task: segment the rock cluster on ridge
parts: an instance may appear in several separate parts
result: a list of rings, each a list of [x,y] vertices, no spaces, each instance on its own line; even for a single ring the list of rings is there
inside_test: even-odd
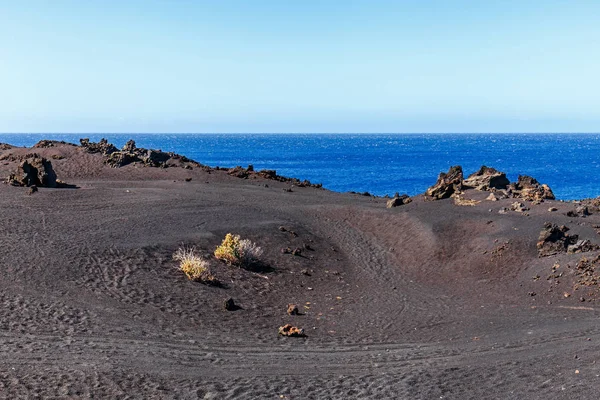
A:
[[[145,166],[154,167],[164,167],[181,166],[187,168],[192,168],[192,166],[199,166],[201,165],[183,156],[170,152],[164,152],[160,150],[154,150],[136,147],[135,141],[129,140],[120,151],[105,139],[101,139],[98,143],[91,142],[86,138],[80,140],[81,147],[89,153],[101,153],[105,158],[105,163],[110,166],[116,168],[122,167],[132,163],[139,163]]]
[[[556,198],[549,186],[545,184],[541,184],[535,179],[526,175],[520,175],[517,182],[511,183],[507,178],[505,173],[490,167],[483,166],[476,172],[470,175],[467,179],[463,179],[463,172],[461,166],[452,166],[447,173],[440,173],[436,184],[427,189],[425,193],[426,198],[434,200],[438,200],[458,195],[465,189],[474,189],[496,193],[501,197],[511,197],[536,202],[540,202],[546,199],[552,200]]]

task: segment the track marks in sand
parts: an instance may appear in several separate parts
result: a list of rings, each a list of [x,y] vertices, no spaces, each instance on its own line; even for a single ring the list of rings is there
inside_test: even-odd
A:
[[[93,322],[95,315],[91,311],[75,308],[58,301],[47,303],[23,296],[3,293],[0,296],[0,331],[4,331],[24,333],[47,333],[72,334],[89,332],[93,326]]]
[[[357,320],[356,336],[367,334],[369,340],[386,340],[392,331],[419,336],[424,339],[426,334],[422,329],[438,330],[439,324],[446,320],[453,299],[442,294],[431,296],[416,283],[412,281],[410,271],[417,267],[410,264],[410,258],[398,259],[397,254],[389,248],[399,240],[411,240],[422,246],[417,250],[427,252],[427,246],[434,247],[435,237],[424,229],[419,228],[410,218],[399,216],[390,217],[382,212],[367,212],[349,207],[335,207],[321,210],[312,228],[335,243],[351,262],[353,281],[357,287],[355,294],[359,294],[359,299],[353,299],[360,307],[353,307],[355,315],[361,316]]]
[[[101,296],[107,296],[126,304],[145,305],[158,308],[162,311],[168,311],[181,314],[185,311],[177,306],[173,306],[172,301],[176,293],[170,292],[168,288],[179,282],[185,283],[176,272],[176,266],[171,261],[170,254],[151,248],[146,248],[130,250],[122,250],[112,247],[102,252],[87,250],[81,253],[75,263],[79,266],[76,283]],[[186,306],[193,307],[193,301]]]

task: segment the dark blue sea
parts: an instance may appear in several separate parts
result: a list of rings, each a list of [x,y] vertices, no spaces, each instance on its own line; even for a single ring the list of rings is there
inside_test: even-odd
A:
[[[0,141],[21,146],[30,146],[43,138],[79,143],[79,138],[86,137],[96,141],[104,137],[119,147],[132,137],[139,147],[158,149],[180,153],[205,165],[226,167],[254,165],[255,169],[275,169],[281,175],[300,178],[323,184],[328,189],[341,192],[352,191],[383,195],[398,192],[412,195],[424,192],[426,188],[434,183],[438,174],[453,165],[461,165],[466,175],[475,171],[482,165],[491,166],[507,173],[510,180],[515,180],[519,174],[531,175],[552,188],[557,198],[567,200],[600,196],[600,135],[591,134],[191,134],[2,134]]]

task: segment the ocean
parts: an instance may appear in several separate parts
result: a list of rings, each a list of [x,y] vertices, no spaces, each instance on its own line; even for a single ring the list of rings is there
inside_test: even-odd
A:
[[[81,136],[96,141],[103,137],[120,148],[128,139],[134,139],[139,147],[158,149],[179,153],[206,165],[226,167],[254,165],[255,169],[276,169],[278,174],[321,183],[328,189],[341,192],[367,192],[381,196],[397,192],[413,195],[423,192],[436,181],[438,174],[453,165],[461,165],[466,176],[478,170],[481,165],[490,166],[507,173],[509,179],[514,182],[519,174],[529,175],[550,186],[558,199],[569,200],[600,196],[600,135],[594,134],[65,134],[1,134],[0,141],[21,146],[30,146],[43,138],[79,143]]]

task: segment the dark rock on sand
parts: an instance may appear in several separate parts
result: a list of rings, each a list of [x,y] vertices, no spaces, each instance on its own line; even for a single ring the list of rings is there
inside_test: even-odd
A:
[[[523,175],[519,175],[517,182],[510,185],[510,189],[511,189],[514,197],[516,197],[531,201],[542,201],[545,199],[553,200],[555,197],[550,187],[545,184],[541,184],[535,179],[529,176]]]
[[[591,214],[587,206],[583,205],[582,205],[575,207],[575,210],[571,210],[566,213],[567,216],[572,217],[585,217],[591,215]]]
[[[233,311],[236,309],[236,305],[233,299],[234,298],[229,297],[224,301],[223,306],[226,311]]]
[[[572,253],[586,252],[595,251],[599,249],[600,249],[600,247],[596,244],[591,243],[590,241],[586,239],[587,240],[578,240],[575,244],[569,245],[567,249],[567,253],[574,254]]]
[[[578,235],[570,235],[566,233],[569,229],[567,226],[559,226],[555,224],[546,223],[543,230],[540,233],[537,244],[538,254],[539,257],[544,257],[566,252],[569,246],[577,243],[578,239]]]
[[[463,187],[463,174],[461,166],[452,166],[447,173],[440,173],[436,184],[427,189],[426,196],[433,200],[448,198],[455,193],[461,192]]]
[[[406,194],[404,194],[400,196],[395,196],[395,197],[387,201],[386,208],[391,208],[407,204],[411,202],[413,200]]]
[[[50,187],[52,188],[57,187],[57,183],[56,174],[53,169],[51,162],[44,158],[39,158],[37,157],[24,160],[19,165],[16,172],[10,175],[7,180],[8,183],[14,186],[34,186]]]
[[[288,304],[287,309],[287,313],[290,315],[297,315],[299,314],[299,310],[297,305],[295,304]]]
[[[505,189],[510,183],[504,172],[500,172],[493,168],[485,166],[482,166],[478,171],[472,174],[463,182],[465,186],[483,191],[487,191],[491,189]]]

